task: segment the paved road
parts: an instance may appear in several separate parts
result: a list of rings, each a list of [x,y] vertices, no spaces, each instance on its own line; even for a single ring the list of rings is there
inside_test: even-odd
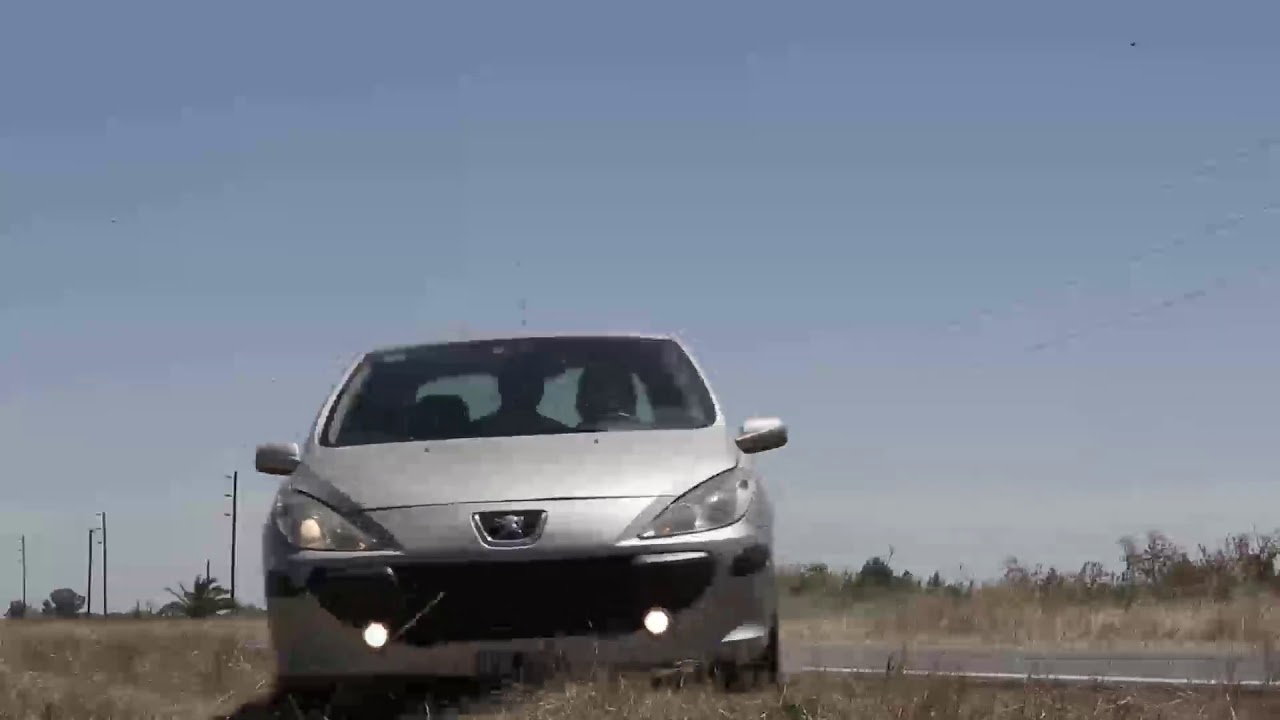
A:
[[[885,672],[887,667],[902,668],[908,672],[933,673],[953,673],[997,678],[1035,676],[1074,680],[1097,679],[1130,682],[1183,682],[1206,683],[1237,682],[1248,685],[1265,684],[1269,677],[1280,679],[1280,660],[1273,660],[1269,671],[1266,659],[1260,654],[1165,652],[1096,652],[1007,650],[1001,649],[915,648],[903,653],[902,647],[859,645],[835,645],[804,647],[784,647],[784,669],[789,672],[822,670],[832,672]]]

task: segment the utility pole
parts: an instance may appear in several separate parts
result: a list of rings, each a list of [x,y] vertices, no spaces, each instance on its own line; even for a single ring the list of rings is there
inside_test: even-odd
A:
[[[206,583],[208,583],[210,575],[210,560],[206,558],[206,571],[204,577]]]
[[[102,510],[99,514],[101,521],[100,527],[102,535],[101,543],[103,548],[102,553],[103,557],[102,564],[102,614],[104,618],[108,616],[108,603],[107,592],[108,578],[107,555],[107,535],[106,512]]]
[[[231,499],[232,508],[230,513],[223,513],[231,518],[230,565],[230,599],[234,603],[236,596],[236,576],[237,542],[238,498],[238,471],[234,471],[231,475],[225,476],[232,481],[232,493],[225,496]]]
[[[22,594],[21,601],[25,611],[27,608],[27,571],[26,552],[25,535],[22,535],[20,549],[21,557],[22,579]]]
[[[92,582],[94,534],[98,528],[90,528],[88,542],[88,573],[86,597],[86,616],[92,616]]]

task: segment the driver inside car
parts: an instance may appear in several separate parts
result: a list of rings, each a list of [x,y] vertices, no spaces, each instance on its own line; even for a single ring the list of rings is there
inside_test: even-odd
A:
[[[535,369],[515,360],[506,364],[498,373],[498,388],[500,396],[500,407],[493,413],[477,420],[475,424],[478,434],[485,436],[506,436],[529,435],[568,432],[571,428],[539,412],[538,407],[544,398],[545,380]]]
[[[581,420],[578,428],[591,429],[610,426],[635,424],[637,420],[637,393],[631,373],[615,365],[609,364],[597,364],[584,368],[579,378],[576,407]]]

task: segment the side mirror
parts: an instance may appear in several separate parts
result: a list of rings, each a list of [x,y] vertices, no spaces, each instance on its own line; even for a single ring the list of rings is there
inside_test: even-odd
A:
[[[745,421],[735,441],[738,448],[744,453],[753,454],[775,449],[784,446],[788,441],[788,431],[786,426],[779,418],[752,418]]]
[[[255,455],[255,467],[257,471],[265,474],[285,476],[291,475],[296,469],[300,463],[300,453],[299,446],[295,443],[273,443],[258,446]]]

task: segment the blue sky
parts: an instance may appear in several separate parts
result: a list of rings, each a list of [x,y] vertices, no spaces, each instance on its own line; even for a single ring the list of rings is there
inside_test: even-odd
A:
[[[260,600],[258,537],[275,481],[251,472],[255,443],[299,438],[343,366],[370,345],[518,329],[523,297],[530,329],[677,330],[693,344],[733,419],[776,413],[793,426],[792,445],[762,460],[779,503],[780,550],[787,559],[853,564],[893,547],[895,565],[957,577],[994,575],[1007,554],[1067,566],[1116,558],[1116,537],[1158,526],[1186,543],[1211,542],[1229,532],[1276,527],[1280,343],[1275,334],[1280,143],[1279,44],[1280,9],[1269,3],[811,3],[139,3],[11,4],[0,27],[0,538],[14,552],[12,569],[0,572],[0,596],[18,597],[17,538],[27,535],[31,600],[60,585],[84,590],[86,532],[97,510],[110,514],[111,605],[122,608],[202,571],[205,557],[227,578],[226,472],[242,472],[240,595]],[[1084,328],[1095,329],[1037,352],[1028,347]],[[1190,299],[1132,319],[1130,313],[1190,293]]]

